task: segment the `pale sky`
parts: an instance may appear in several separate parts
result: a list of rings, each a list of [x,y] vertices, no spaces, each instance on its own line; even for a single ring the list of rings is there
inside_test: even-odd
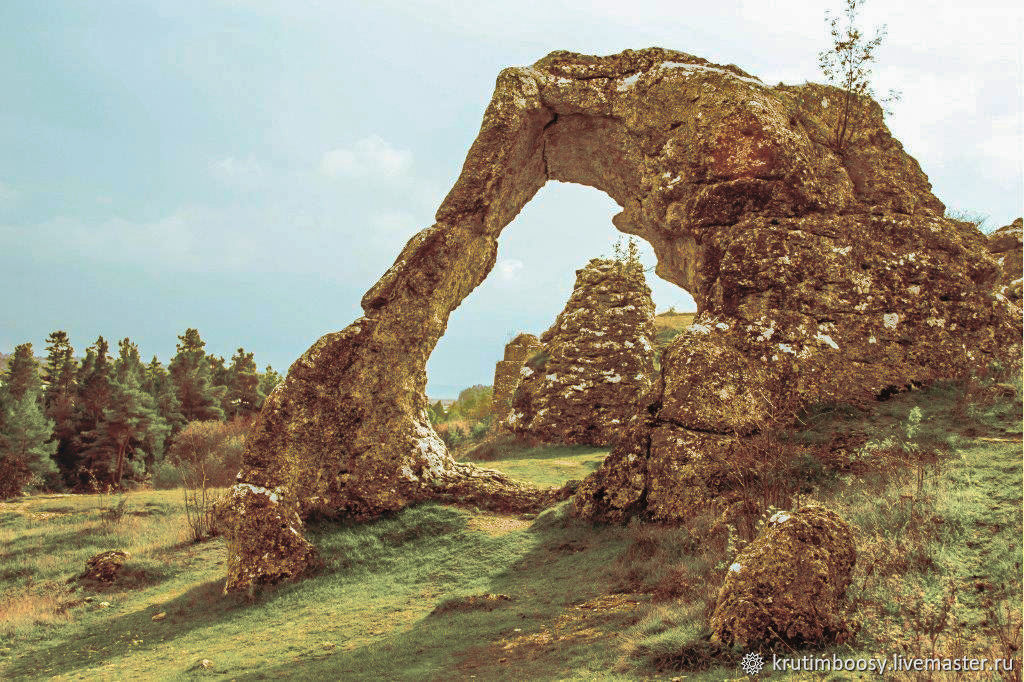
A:
[[[50,330],[66,329],[79,353],[100,334],[112,339],[128,336],[166,362],[185,327],[198,327],[212,352],[229,356],[239,344],[282,371],[321,334],[341,329],[361,314],[359,299],[386,269],[411,235],[432,223],[434,212],[459,172],[501,68],[532,63],[556,48],[600,55],[657,45],[740,66],[768,83],[820,80],[815,57],[829,42],[823,16],[836,2],[725,0],[718,2],[441,2],[422,0],[303,2],[268,0],[69,1],[4,0],[0,10],[0,263],[0,351],[31,340],[39,353]],[[987,214],[989,230],[1022,214],[1022,12],[1017,2],[868,2],[861,16],[866,29],[887,22],[889,36],[878,53],[877,90],[903,90],[889,127],[921,165],[946,206]],[[575,269],[610,250],[617,235],[609,220],[618,209],[608,197],[590,188],[551,182],[502,234],[496,270],[455,313],[428,366],[428,395],[448,398],[472,383],[490,383],[505,342],[520,330],[538,333],[549,326],[571,292]],[[650,275],[657,309],[693,307],[687,293]]]

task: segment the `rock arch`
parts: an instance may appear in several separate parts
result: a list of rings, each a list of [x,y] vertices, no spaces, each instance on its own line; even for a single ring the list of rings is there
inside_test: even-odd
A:
[[[706,452],[726,453],[739,436],[773,418],[772,405],[785,395],[801,400],[844,399],[977,364],[1020,341],[1019,309],[991,293],[997,270],[976,229],[942,219],[943,209],[918,165],[889,134],[875,105],[859,140],[840,158],[824,144],[837,93],[823,86],[770,87],[734,66],[723,66],[680,52],[654,48],[603,57],[554,52],[530,67],[503,69],[460,177],[437,211],[435,224],[414,235],[379,282],[361,299],[365,315],[341,331],[323,336],[298,360],[266,403],[248,440],[238,483],[220,508],[229,544],[228,590],[295,576],[311,561],[313,550],[301,536],[301,519],[314,514],[368,518],[422,499],[467,499],[520,510],[548,503],[570,491],[538,491],[495,473],[454,462],[426,420],[425,362],[445,329],[449,313],[491,272],[501,231],[547,180],[583,183],[604,191],[623,208],[613,221],[618,229],[650,241],[658,258],[657,275],[689,290],[699,305],[697,324],[673,344],[645,409],[633,419],[628,438],[574,496],[577,514],[616,520],[634,512],[665,519],[682,518],[715,491],[698,485]]]

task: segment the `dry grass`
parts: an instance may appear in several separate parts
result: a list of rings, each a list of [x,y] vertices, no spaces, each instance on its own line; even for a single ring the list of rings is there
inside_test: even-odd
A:
[[[51,580],[40,584],[34,584],[15,590],[6,591],[0,595],[0,636],[13,637],[37,626],[71,622],[71,617],[67,607],[72,601],[71,592],[66,585]]]
[[[692,324],[697,312],[685,312],[675,313],[665,312],[655,316],[654,321],[656,330],[671,329],[679,330],[684,329]]]

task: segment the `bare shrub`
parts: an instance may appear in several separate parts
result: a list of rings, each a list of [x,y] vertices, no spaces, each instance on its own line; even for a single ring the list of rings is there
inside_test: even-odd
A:
[[[945,212],[945,217],[959,222],[963,222],[971,224],[979,230],[983,230],[983,227],[988,220],[988,216],[977,211],[958,209],[951,209],[947,208]]]
[[[212,489],[231,485],[240,467],[245,435],[249,426],[249,421],[236,419],[230,422],[208,421],[191,422],[178,435],[168,453],[168,458],[177,468],[181,475],[187,521],[196,542],[215,534],[213,510],[219,495]]]

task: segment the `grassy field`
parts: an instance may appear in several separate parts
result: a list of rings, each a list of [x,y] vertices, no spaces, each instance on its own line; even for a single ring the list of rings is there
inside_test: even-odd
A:
[[[654,317],[655,328],[659,331],[666,329],[681,330],[691,325],[696,315],[696,312],[671,312],[667,311],[659,314]]]
[[[121,497],[40,495],[0,504],[0,679],[273,679],[736,679],[737,653],[709,648],[704,624],[718,584],[743,539],[633,523],[623,527],[595,526],[571,520],[564,504],[531,519],[428,504],[364,525],[322,524],[308,530],[325,559],[325,567],[307,580],[264,591],[251,600],[220,594],[226,553],[220,539],[191,544],[178,491],[144,491]],[[859,558],[850,594],[855,638],[834,651],[844,656],[877,654],[1005,656],[1019,643],[1021,611],[1021,401],[978,388],[944,384],[897,396],[868,410],[822,409],[799,438],[812,442],[838,433],[863,435],[857,461],[837,471],[818,466],[800,492],[802,502],[818,500],[838,510],[857,529]],[[504,448],[486,465],[547,486],[582,477],[598,465],[605,451],[591,448]],[[131,555],[123,578],[104,589],[71,583],[91,554],[119,548]],[[902,453],[898,466],[880,465],[896,448]]]
[[[484,460],[474,462],[480,466],[498,470],[520,480],[530,481],[542,486],[559,486],[570,480],[581,480],[600,467],[602,462],[609,452],[608,448],[587,446],[559,446],[555,445],[521,446],[513,442],[503,443],[499,439],[498,443]]]

